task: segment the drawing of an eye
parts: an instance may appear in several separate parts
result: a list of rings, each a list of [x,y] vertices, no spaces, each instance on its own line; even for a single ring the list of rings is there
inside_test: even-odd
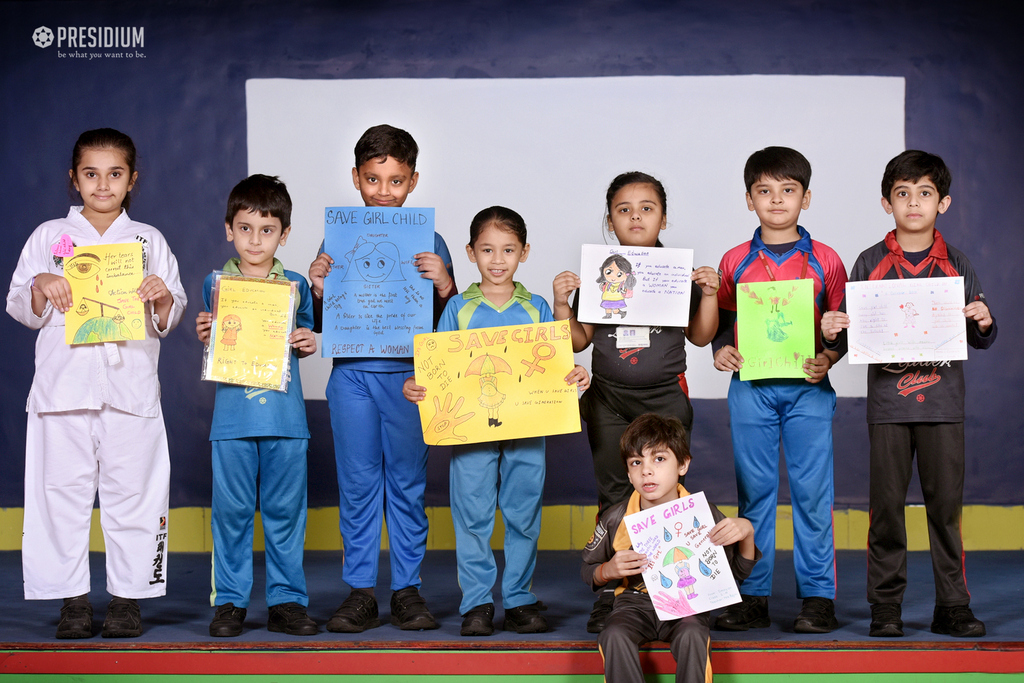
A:
[[[65,265],[65,276],[82,280],[90,277],[96,275],[100,268],[101,261],[96,255],[89,253],[84,253],[76,256],[68,261]]]

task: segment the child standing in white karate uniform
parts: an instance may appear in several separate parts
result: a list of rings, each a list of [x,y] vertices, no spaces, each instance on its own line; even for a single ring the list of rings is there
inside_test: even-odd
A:
[[[142,631],[138,600],[166,594],[169,461],[157,373],[160,339],[179,323],[187,302],[179,277],[176,260],[159,230],[128,218],[129,193],[137,180],[135,146],[128,136],[109,128],[83,132],[74,147],[69,174],[73,188],[81,195],[83,206],[72,206],[67,217],[44,222],[30,236],[22,252],[7,297],[7,313],[26,326],[38,330],[34,378],[27,405],[24,529],[22,550],[26,600],[64,599],[56,638],[81,638],[93,636],[88,550],[92,508],[98,490],[106,553],[107,590],[112,597],[103,626],[103,637],[138,637]],[[144,340],[72,346],[65,342],[65,315],[75,304],[63,268],[73,246],[106,245],[132,242],[142,243],[144,278],[136,293],[147,305]]]

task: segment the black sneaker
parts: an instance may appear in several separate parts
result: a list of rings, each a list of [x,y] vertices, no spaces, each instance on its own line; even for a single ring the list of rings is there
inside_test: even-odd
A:
[[[529,633],[540,633],[548,631],[548,624],[535,604],[529,604],[505,610],[504,625],[505,630],[522,634]]]
[[[461,628],[460,634],[463,636],[491,636],[494,632],[493,618],[495,611],[494,604],[487,603],[473,608],[465,614]]]
[[[986,635],[986,629],[984,623],[976,618],[968,605],[947,607],[935,606],[931,631],[937,634],[944,634],[959,638],[966,637],[981,637]]]
[[[212,637],[235,637],[241,634],[243,630],[243,625],[247,612],[245,608],[237,608],[230,602],[218,606],[209,627],[209,632]]]
[[[141,636],[142,632],[140,609],[138,603],[135,599],[125,598],[114,596],[108,605],[107,612],[102,628],[102,637],[107,638],[131,638]]]
[[[590,633],[599,633],[604,629],[606,621],[612,610],[614,603],[615,595],[613,591],[604,591],[599,594],[598,600],[594,604],[588,620],[586,630]]]
[[[377,602],[371,593],[361,590],[352,590],[348,597],[335,612],[327,623],[326,627],[328,631],[343,633],[359,633],[371,628],[379,627],[380,623]]]
[[[302,636],[309,636],[318,634],[317,624],[308,616],[304,606],[295,601],[269,606],[268,630],[272,632],[282,632],[289,635]]]
[[[771,624],[768,612],[768,596],[750,596],[741,594],[742,602],[731,605],[722,613],[718,616],[714,624],[715,630],[736,631],[745,631],[751,628],[766,628]]]
[[[897,603],[871,604],[871,620],[869,631],[869,637],[904,637],[903,624],[901,617],[901,605]]]
[[[411,586],[392,593],[390,605],[391,615],[390,620],[393,625],[397,625],[402,630],[430,630],[439,628],[439,624],[428,610],[425,600],[419,593],[416,587]]]
[[[93,610],[86,594],[76,597],[64,599],[59,622],[56,633],[56,639],[75,639],[92,637],[92,622]]]
[[[802,607],[794,623],[793,631],[797,633],[828,633],[838,628],[838,622],[835,616],[834,601],[830,599],[821,597],[804,598]]]

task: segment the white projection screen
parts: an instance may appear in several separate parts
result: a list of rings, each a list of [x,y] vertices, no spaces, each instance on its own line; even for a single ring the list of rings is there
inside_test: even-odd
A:
[[[880,205],[880,179],[886,162],[904,149],[905,80],[897,77],[745,75],[522,79],[396,79],[328,80],[252,79],[246,83],[248,172],[276,175],[287,183],[294,204],[292,234],[278,255],[289,269],[306,274],[322,240],[324,207],[360,204],[351,180],[354,143],[367,127],[385,122],[408,130],[419,143],[419,184],[405,206],[436,207],[436,227],[452,251],[457,282],[461,289],[480,278],[465,254],[470,219],[480,209],[500,203],[525,216],[532,253],[515,278],[550,302],[552,278],[563,270],[579,271],[580,244],[606,242],[604,196],[610,180],[622,171],[641,170],[662,180],[668,193],[668,229],[662,234],[665,246],[693,248],[696,265],[717,266],[724,251],[750,238],[758,220],[745,206],[742,170],[749,153],[773,144],[798,148],[812,162],[812,205],[800,218],[813,237],[836,249],[849,270],[858,254],[894,227]],[[709,347],[689,349],[687,376],[692,398],[725,398],[729,376],[713,369]],[[302,361],[306,399],[323,399],[331,361],[317,356]],[[842,362],[830,374],[840,396],[865,396],[864,370]],[[578,362],[589,366],[589,351],[578,355]]]

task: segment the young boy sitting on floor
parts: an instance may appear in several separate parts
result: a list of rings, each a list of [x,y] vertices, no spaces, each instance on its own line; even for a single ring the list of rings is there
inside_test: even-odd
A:
[[[676,683],[710,680],[710,616],[707,612],[666,622],[659,621],[641,574],[647,563],[647,556],[633,550],[623,518],[627,515],[690,495],[677,481],[688,471],[691,458],[682,423],[676,418],[649,413],[639,417],[630,424],[621,438],[620,449],[634,492],[629,499],[605,510],[591,539],[583,551],[582,579],[596,591],[613,582],[618,582],[613,609],[597,641],[604,660],[606,681],[612,682],[645,680],[639,659],[639,646],[646,642],[658,640],[668,642],[677,664]],[[709,503],[715,522],[709,536],[712,543],[724,547],[731,569],[738,582],[745,579],[761,555],[754,542],[754,531],[750,522],[742,518],[726,518],[714,505]]]

